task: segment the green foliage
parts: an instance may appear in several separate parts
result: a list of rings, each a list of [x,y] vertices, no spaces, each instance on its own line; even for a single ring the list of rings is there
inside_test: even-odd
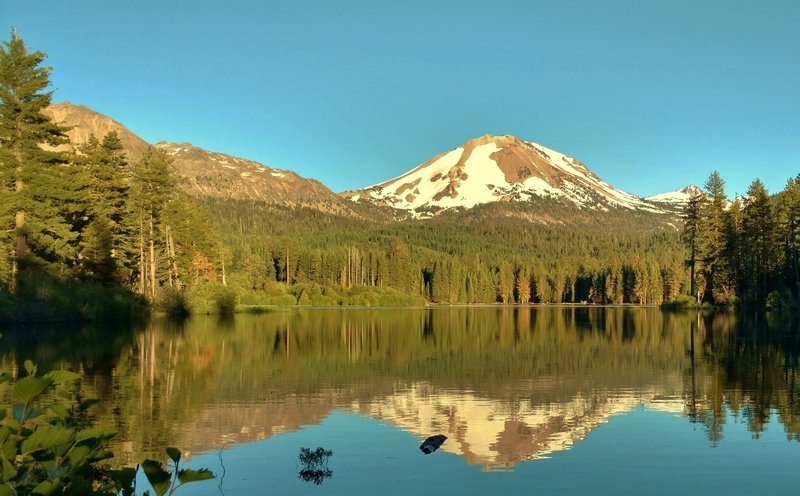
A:
[[[784,309],[787,305],[783,294],[779,291],[772,291],[767,295],[766,304],[766,308],[773,311],[780,311]]]
[[[89,321],[134,320],[146,313],[145,302],[133,293],[123,288],[110,288],[95,282],[85,282],[55,276],[44,270],[29,268],[19,277],[17,290],[14,294],[0,293],[0,322],[65,321]]]
[[[175,288],[164,288],[159,294],[155,304],[156,310],[170,316],[179,318],[188,316],[191,312],[190,304],[186,293],[182,290]]]
[[[199,283],[191,286],[183,293],[187,298],[186,305],[186,310],[192,314],[208,314],[231,315],[235,312],[239,298],[237,291],[231,287],[216,283]]]
[[[6,410],[0,410],[0,495],[36,494],[47,495],[95,495],[110,496],[135,494],[135,477],[138,469],[129,468],[110,470],[100,464],[114,456],[108,449],[108,443],[117,433],[93,427],[88,419],[88,410],[97,403],[91,400],[75,403],[69,394],[50,394],[51,389],[69,385],[80,378],[79,374],[65,370],[55,370],[37,376],[38,368],[28,359],[23,365],[28,375],[15,381],[13,385],[13,399],[18,402],[11,407],[11,417]],[[174,474],[164,470],[159,462],[147,459],[140,465],[157,495],[173,494],[177,488],[187,483],[215,478],[208,469],[180,469],[180,451],[170,447],[165,450],[174,468]],[[0,384],[8,382],[11,376],[3,372],[0,376]]]
[[[46,56],[40,52],[30,52],[16,32],[12,31],[10,40],[0,45],[0,175],[0,225],[4,226],[0,235],[1,279],[9,290],[15,290],[17,271],[29,258],[67,266],[74,265],[77,241],[76,223],[81,217],[84,206],[79,190],[81,181],[75,175],[75,169],[65,165],[68,159],[62,154],[39,146],[43,144],[56,146],[66,142],[64,130],[50,121],[43,111],[51,103],[50,80],[50,68],[42,66]]]
[[[165,450],[172,465],[173,472],[169,472],[160,462],[148,459],[141,463],[141,467],[149,483],[157,496],[172,495],[180,487],[188,483],[209,480],[215,478],[214,473],[207,469],[192,470],[194,469],[180,469],[181,452],[177,448],[169,447]]]
[[[25,370],[29,374],[13,383],[13,397],[18,403],[12,406],[12,416],[4,416],[0,422],[0,461],[2,465],[2,474],[0,478],[0,494],[81,494],[116,495],[120,489],[98,464],[113,456],[107,449],[108,442],[116,433],[86,426],[84,421],[89,404],[76,404],[60,397],[47,394],[50,389],[73,382],[79,378],[78,374],[64,370],[55,370],[39,376],[33,362],[25,361]],[[9,376],[4,374],[1,382],[5,382]],[[43,405],[46,398],[51,398],[50,403]]]

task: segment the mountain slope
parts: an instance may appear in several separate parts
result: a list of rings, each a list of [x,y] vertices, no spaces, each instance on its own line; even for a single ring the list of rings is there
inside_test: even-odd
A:
[[[186,143],[179,144],[164,142],[154,145],[172,157],[175,170],[182,179],[182,187],[191,194],[200,198],[250,200],[292,207],[300,206],[343,215],[353,215],[352,209],[336,195],[318,181],[304,178],[291,171],[271,168],[257,162],[205,150]]]
[[[421,216],[444,209],[471,208],[481,204],[500,202],[530,202],[539,199],[553,200],[580,210],[608,211],[616,209],[664,214],[663,209],[634,195],[620,190],[603,181],[578,160],[532,142],[528,142],[512,136],[496,136],[486,135],[469,141],[450,151],[435,157],[412,170],[394,179],[356,191],[342,194],[353,202],[371,202],[409,211],[415,216]]]
[[[74,105],[69,102],[64,102],[51,105],[43,111],[55,123],[69,128],[67,132],[71,144],[58,147],[63,151],[72,151],[76,145],[80,145],[86,143],[92,135],[100,139],[110,132],[117,131],[129,159],[138,159],[150,146],[149,144],[118,122],[85,106]]]
[[[330,213],[351,216],[355,215],[353,207],[316,180],[304,178],[291,171],[270,168],[260,163],[204,150],[188,144],[161,143],[154,145],[172,156],[175,170],[179,178],[179,185],[190,194],[201,199],[225,200],[229,199],[254,201],[277,204],[286,207],[306,207]],[[63,151],[74,151],[78,146],[87,142],[92,135],[101,138],[111,131],[117,131],[128,159],[133,162],[139,158],[152,146],[118,122],[87,107],[65,102],[51,105],[44,112],[56,123],[67,127],[70,144],[59,147]]]
[[[692,184],[675,191],[663,193],[647,197],[644,199],[650,202],[659,205],[661,208],[679,213],[682,213],[688,203],[691,196],[695,194],[705,194],[696,186]]]

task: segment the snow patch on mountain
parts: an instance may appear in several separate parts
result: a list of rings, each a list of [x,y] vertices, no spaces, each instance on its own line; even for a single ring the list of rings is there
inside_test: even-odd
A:
[[[666,192],[644,198],[648,201],[658,203],[663,203],[677,205],[684,205],[688,203],[690,197],[694,194],[703,193],[696,185],[690,185],[675,191]]]
[[[352,201],[371,201],[409,211],[415,216],[422,210],[460,208],[471,208],[480,204],[502,201],[530,202],[537,197],[572,203],[580,209],[608,211],[612,207],[661,213],[665,212],[659,206],[616,188],[603,181],[576,159],[536,143],[523,141],[512,136],[493,136],[487,135],[468,142],[427,162],[396,178],[345,195]]]

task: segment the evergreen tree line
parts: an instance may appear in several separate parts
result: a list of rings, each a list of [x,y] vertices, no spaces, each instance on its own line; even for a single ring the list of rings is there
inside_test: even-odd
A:
[[[718,304],[740,301],[761,306],[766,303],[771,306],[798,302],[800,286],[800,175],[789,179],[783,191],[771,197],[761,180],[755,179],[750,185],[745,196],[729,202],[725,193],[725,183],[717,171],[710,175],[704,186],[704,191],[693,193],[686,208],[683,238],[686,247],[691,286],[690,293],[697,301]]]
[[[308,209],[287,209],[255,202],[207,200],[206,204],[213,223],[220,228],[220,235],[228,248],[229,280],[246,291],[268,293],[296,286],[295,296],[308,289],[321,293],[346,291],[354,287],[389,288],[436,303],[556,303],[581,302],[611,304],[631,303],[656,304],[671,300],[690,289],[684,263],[684,250],[677,232],[609,232],[593,228],[582,230],[514,222],[477,223],[466,226],[455,222],[419,221],[386,224],[326,214]]]
[[[30,52],[16,32],[12,32],[10,41],[4,42],[0,51],[0,227],[0,284],[5,293],[12,295],[50,279],[81,281],[104,287],[126,288],[152,301],[167,287],[179,288],[196,279],[214,279],[219,275],[221,248],[213,233],[204,210],[196,201],[178,191],[169,156],[153,148],[133,162],[126,157],[119,137],[114,131],[102,137],[93,137],[85,144],[72,147],[66,134],[68,129],[54,124],[43,111],[51,104],[50,68],[43,66],[45,55],[40,52]]]

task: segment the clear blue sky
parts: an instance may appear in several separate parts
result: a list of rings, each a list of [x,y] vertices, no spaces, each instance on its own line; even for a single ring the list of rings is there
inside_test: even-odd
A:
[[[186,141],[207,149],[241,156],[318,179],[335,191],[360,187],[393,177],[471,138],[487,133],[516,135],[579,158],[605,180],[625,190],[644,196],[703,181],[716,168],[726,181],[728,194],[743,193],[753,178],[760,177],[771,191],[779,191],[800,168],[800,1],[681,0],[573,1],[315,0],[311,1],[165,0],[0,0],[0,38],[7,40],[14,25],[30,48],[48,53],[56,100],[86,105],[118,120],[148,141]]]

